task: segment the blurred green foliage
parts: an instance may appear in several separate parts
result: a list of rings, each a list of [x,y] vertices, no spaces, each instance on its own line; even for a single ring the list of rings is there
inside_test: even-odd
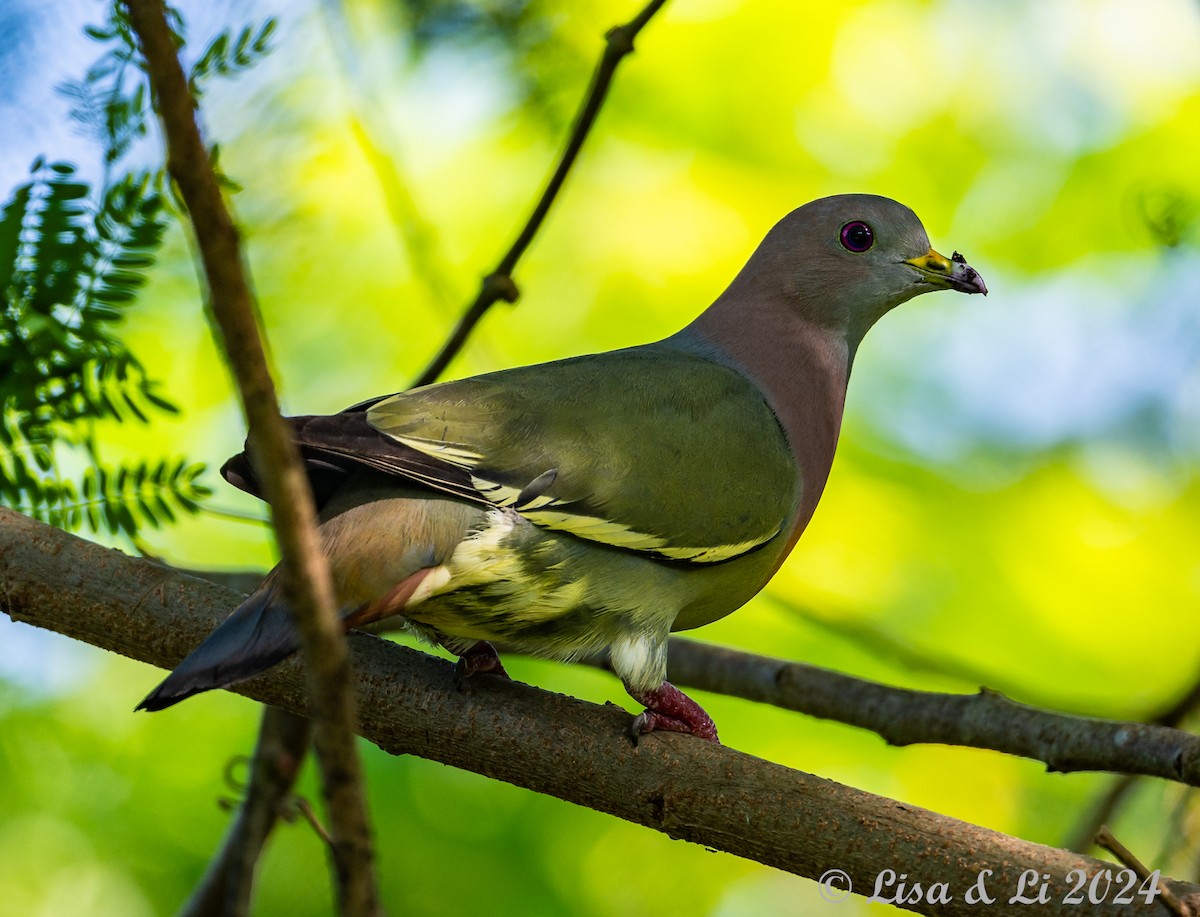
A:
[[[148,89],[135,38],[121,6],[111,4],[104,26],[85,26],[85,33],[105,49],[80,79],[64,80],[57,89],[71,104],[70,117],[103,147],[104,181],[98,188],[79,178],[73,164],[35,159],[30,180],[18,186],[0,213],[0,284],[4,305],[0,325],[0,502],[63,528],[109,532],[139,546],[139,529],[175,521],[179,510],[194,514],[212,491],[199,481],[206,466],[156,454],[112,464],[103,459],[98,422],[134,419],[148,425],[150,412],[179,413],[118,334],[119,324],[155,263],[169,220],[163,172],[120,168],[136,139],[146,135],[149,116]],[[197,99],[210,76],[230,77],[251,67],[267,53],[276,20],[268,19],[260,26],[219,33],[189,70],[189,83]],[[183,19],[175,9],[167,11],[178,46],[185,47]],[[63,467],[83,465],[78,473]]]
[[[119,337],[118,324],[153,265],[167,224],[160,195],[151,188],[149,174],[126,175],[102,192],[102,200],[93,204],[91,185],[78,180],[71,164],[34,162],[32,179],[18,187],[0,215],[0,284],[5,303],[0,325],[0,501],[69,530],[83,526],[136,540],[140,525],[173,521],[179,509],[194,513],[208,490],[196,481],[204,466],[159,458],[110,465],[103,458],[97,422],[133,419],[148,424],[151,412],[178,412]],[[63,468],[64,464],[82,458],[85,464],[76,477]]]
[[[873,330],[856,361],[842,446],[820,510],[769,594],[696,636],[908,686],[973,691],[971,672],[1020,699],[1103,716],[1144,717],[1171,704],[1200,674],[1195,622],[1200,595],[1200,263],[1196,202],[1200,200],[1200,7],[1191,0],[1152,0],[1149,6],[1097,0],[861,0],[839,4],[694,0],[670,3],[639,39],[560,202],[518,272],[521,303],[496,308],[452,368],[452,376],[634,343],[671,332],[715,297],[772,222],[797,203],[836,191],[877,191],[911,204],[941,250],[961,249],[989,281],[990,298],[921,297]],[[411,381],[456,319],[413,258],[347,110],[344,45],[328,34],[334,12],[372,94],[365,118],[395,144],[385,151],[432,237],[450,291],[463,303],[514,233],[545,176],[608,28],[636,11],[618,0],[449,3],[348,0],[281,9],[275,54],[233,83],[215,82],[205,92],[203,120],[244,190],[235,196],[286,406],[293,413],[327,412]],[[32,646],[80,671],[46,691],[18,668],[0,698],[0,913],[169,913],[187,894],[225,826],[223,765],[253,744],[255,706],[231,695],[204,696],[154,718],[129,714],[157,673],[47,636]],[[425,761],[391,758],[366,748],[385,896],[393,913],[706,914],[818,913],[814,884]],[[870,734],[724,698],[701,697],[733,747],[1043,843],[1062,843],[1108,781],[1101,775],[1048,775],[1035,763],[951,747],[889,749]],[[226,376],[205,329],[183,234],[173,227],[120,336],[183,413],[104,430],[114,456],[183,452],[213,464],[239,448],[244,433]],[[1166,871],[1195,879],[1196,801],[1175,787],[1145,782],[1115,821],[1117,836]],[[304,825],[282,826],[265,859],[259,913],[325,914],[330,899],[319,841]],[[186,566],[266,567],[272,555],[265,531],[208,512],[143,536],[155,552]],[[601,702],[622,694],[605,674],[513,659],[513,677]],[[257,515],[258,505],[222,489],[213,506]],[[847,900],[840,914],[886,912]]]

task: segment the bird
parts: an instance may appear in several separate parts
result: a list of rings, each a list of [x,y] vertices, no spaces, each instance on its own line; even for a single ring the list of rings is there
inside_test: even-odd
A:
[[[424,386],[364,401],[336,414],[289,418],[319,510],[318,529],[346,629],[362,628],[390,618],[458,657],[455,677],[507,676],[496,647],[566,661],[607,651],[612,669],[643,710],[629,723],[633,739],[660,730],[720,742],[715,724],[703,708],[666,679],[668,635],[721,619],[752,599],[780,568],[813,515],[832,467],[854,355],[867,330],[888,311],[920,294],[940,290],[987,294],[985,282],[957,251],[948,259],[933,249],[920,219],[904,204],[872,194],[842,194],[811,201],[781,218],[714,302],[681,330],[659,341]],[[300,647],[276,569],[138,707],[157,711],[197,693],[234,684],[274,666]],[[262,497],[253,467],[245,450],[225,463],[221,473],[232,485]]]

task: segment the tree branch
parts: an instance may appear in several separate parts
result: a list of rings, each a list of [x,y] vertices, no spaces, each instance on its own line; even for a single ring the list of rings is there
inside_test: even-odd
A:
[[[1106,825],[1099,830],[1096,840],[1097,845],[1110,852],[1123,864],[1131,868],[1142,881],[1155,881],[1161,890],[1163,902],[1176,917],[1190,917],[1191,909],[1175,895],[1171,888],[1156,876],[1123,844],[1115,837]]]
[[[268,838],[283,810],[307,755],[311,734],[311,720],[274,707],[265,707],[258,737],[251,764],[251,773],[244,799],[216,857],[212,860],[200,884],[180,912],[179,917],[244,917],[249,914],[256,865]]]
[[[484,279],[479,295],[416,384],[433,383],[461,348],[486,311],[499,299],[514,301],[519,294],[510,273],[542,224],[602,106],[617,65],[624,56],[633,51],[634,38],[667,0],[653,0],[631,22],[609,31],[605,49],[557,167],[521,233],[493,273]],[[418,217],[410,194],[394,166],[381,154],[363,117],[355,116],[355,132],[381,182],[389,208],[417,268],[432,293],[443,298],[447,287],[433,251],[431,230]],[[211,866],[192,900],[203,899],[215,887],[221,887],[221,868],[237,868],[244,858],[256,856],[271,825],[266,825],[260,842],[256,834],[238,831],[236,823],[224,846]],[[346,48],[349,38],[338,0],[326,0],[323,6],[333,30],[344,71],[361,90],[363,80]],[[236,872],[224,881],[235,886],[245,874]],[[258,802],[254,786],[246,800],[247,808]],[[258,770],[258,753],[269,748],[261,741],[253,759]],[[266,733],[270,711],[264,713],[263,729]],[[238,842],[246,845],[241,855],[236,852]],[[248,883],[243,889],[248,900]]]
[[[512,275],[518,261],[540,228],[576,159],[605,100],[617,67],[622,59],[633,51],[636,37],[667,0],[651,0],[636,17],[623,25],[612,28],[606,34],[606,44],[564,149],[547,185],[517,238],[492,272],[483,278],[479,292],[439,351],[413,385],[419,386],[432,383],[438,379],[454,356],[459,352],[476,325],[496,301],[515,302],[520,294]]]
[[[1021,704],[987,688],[971,694],[955,694],[898,688],[803,663],[769,657],[672,636],[668,652],[668,680],[679,685],[766,704],[872,731],[894,746],[937,744],[982,748],[1041,761],[1051,771],[1109,771],[1125,775],[1154,776],[1200,787],[1200,736],[1163,724],[1108,720],[1059,713]],[[250,573],[220,574],[198,572],[203,578],[247,592]],[[588,661],[607,670],[605,658]],[[375,632],[395,629],[386,621]],[[1088,838],[1094,837],[1098,822]]]
[[[1200,678],[1197,679],[1188,690],[1181,695],[1179,699],[1153,717],[1153,722],[1168,726],[1179,726],[1186,719],[1200,709]]]
[[[837,612],[821,612],[790,600],[771,590],[766,590],[764,595],[787,619],[796,619],[835,637],[876,659],[886,659],[893,665],[909,673],[923,673],[952,679],[975,686],[987,685],[1004,693],[1022,691],[1029,701],[1029,689],[1022,685],[1005,685],[997,674],[941,652],[930,652],[892,635],[874,625]],[[1039,706],[1055,706],[1051,702],[1038,702]]]
[[[160,0],[125,0],[131,26],[137,35],[165,137],[168,168],[190,215],[209,296],[209,305],[235,378],[249,427],[249,446],[271,510],[284,567],[284,589],[296,622],[309,675],[316,747],[323,777],[322,783],[335,840],[333,857],[341,912],[367,916],[380,913],[373,863],[373,852],[361,771],[354,744],[355,713],[349,657],[338,618],[328,567],[318,545],[313,499],[288,427],[283,423],[255,319],[251,293],[242,261],[238,233],[227,209],[197,124],[195,107]]]
[[[1083,852],[1091,849],[1101,828],[1114,819],[1137,784],[1139,773],[1125,773],[1113,781],[1102,793],[1079,825],[1073,832],[1068,842],[1069,848]],[[1180,698],[1148,721],[1162,727],[1179,728],[1186,719],[1200,707],[1200,679],[1198,679]]]
[[[668,654],[668,679],[679,684],[711,690],[869,729],[896,747],[927,742],[989,749],[1042,761],[1052,771],[1100,770],[1160,777],[1200,787],[1200,737],[1162,725],[1104,720],[1045,711],[1016,702],[985,688],[968,695],[916,691],[883,685],[817,667],[673,638]]]
[[[869,891],[886,868],[925,884],[944,881],[953,897],[951,904],[907,904],[917,912],[950,915],[979,913],[963,897],[986,869],[985,885],[997,900],[987,911],[999,917],[1029,913],[1077,915],[1079,906],[1063,903],[1071,869],[1090,876],[1112,866],[1099,860],[1033,844],[682,736],[654,735],[634,748],[627,737],[629,713],[499,680],[475,683],[467,694],[455,690],[451,663],[363,634],[349,637],[358,675],[362,735],[390,753],[419,755],[587,806],[689,841],[720,849],[803,876],[818,877],[831,868],[842,869],[860,892]],[[11,616],[162,667],[173,666],[226,615],[235,597],[228,590],[89,543],[6,510],[0,510],[0,606]],[[255,699],[307,716],[302,666],[294,659],[233,689]],[[1004,903],[1019,889],[1025,869],[1044,876],[1051,903],[1040,906]],[[1161,902],[1148,905],[1107,904],[1087,907],[1095,915],[1168,915]],[[1200,905],[1199,886],[1172,882],[1172,890],[1192,907]]]

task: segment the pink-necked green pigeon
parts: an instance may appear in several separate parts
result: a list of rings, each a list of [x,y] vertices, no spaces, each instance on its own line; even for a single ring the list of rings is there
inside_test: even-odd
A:
[[[852,359],[865,333],[883,314],[919,294],[936,290],[987,293],[983,280],[957,253],[949,259],[932,250],[923,225],[909,208],[884,197],[854,194],[818,199],[790,213],[772,229],[725,292],[686,328],[655,343],[481,375],[373,399],[333,415],[292,419],[320,511],[320,534],[347,629],[398,615],[407,626],[459,656],[459,675],[504,672],[492,644],[566,660],[608,649],[613,669],[644,710],[633,722],[634,735],[665,729],[717,740],[716,727],[704,710],[665,679],[667,635],[718,620],[744,604],[770,581],[814,513],[834,457]],[[141,704],[158,710],[198,692],[235,683],[273,665],[299,648],[291,618],[274,573]],[[255,473],[243,452],[222,469],[230,483],[258,495]]]

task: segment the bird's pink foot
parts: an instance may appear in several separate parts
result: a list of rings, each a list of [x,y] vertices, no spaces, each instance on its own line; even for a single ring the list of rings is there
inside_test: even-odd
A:
[[[459,653],[455,668],[455,683],[461,690],[465,681],[477,675],[489,675],[509,679],[509,675],[504,668],[495,648],[488,641],[479,641]]]
[[[664,681],[659,688],[646,692],[628,691],[633,698],[646,706],[646,710],[634,719],[632,728],[635,744],[640,736],[658,730],[688,733],[720,745],[715,724],[709,715],[694,701],[669,682]]]

